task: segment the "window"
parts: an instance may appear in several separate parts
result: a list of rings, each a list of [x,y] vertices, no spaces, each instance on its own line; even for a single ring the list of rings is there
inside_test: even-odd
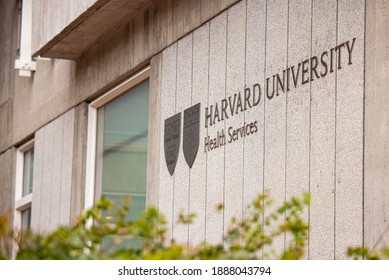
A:
[[[103,195],[112,201],[116,205],[120,205],[123,197],[127,196],[131,197],[130,211],[127,219],[133,219],[146,208],[146,179],[147,159],[148,125],[149,67],[132,78],[112,90],[97,100],[91,103],[89,110],[88,150],[87,171],[86,208],[91,206],[94,200]]]
[[[16,229],[24,231],[31,227],[31,218],[33,183],[34,157],[34,141],[32,140],[22,146],[17,150],[16,167],[16,173],[15,196],[15,210],[14,225]]]
[[[16,59],[20,59],[20,54],[21,40],[21,36],[22,30],[21,32],[22,20],[22,0],[19,0],[18,3],[18,30],[17,28],[18,34],[17,48],[16,53]]]
[[[131,209],[129,218],[133,218],[137,217],[139,213],[145,209],[146,186],[147,150],[148,106],[148,94],[149,82],[146,80],[136,86],[97,110],[97,139],[96,162],[96,179],[95,192],[98,196],[103,195],[114,202],[115,205],[120,205],[123,196],[131,196]]]
[[[32,0],[21,0],[19,3],[19,19],[18,30],[19,32],[18,37],[18,41],[17,58],[15,61],[15,69],[19,69],[19,75],[26,77],[31,77],[31,73],[36,70],[36,62],[32,60],[31,55],[32,57],[31,41],[32,43]]]

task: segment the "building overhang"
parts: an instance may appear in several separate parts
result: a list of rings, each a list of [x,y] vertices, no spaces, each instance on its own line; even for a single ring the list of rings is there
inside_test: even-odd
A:
[[[75,60],[81,56],[91,48],[97,44],[104,41],[111,34],[116,30],[135,17],[140,12],[147,8],[152,0],[98,0],[78,17],[67,25],[64,29],[36,51],[33,55],[35,57],[39,56],[43,57]]]

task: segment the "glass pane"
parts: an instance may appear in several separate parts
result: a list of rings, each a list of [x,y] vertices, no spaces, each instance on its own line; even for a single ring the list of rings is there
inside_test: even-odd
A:
[[[134,238],[127,236],[111,236],[113,235],[105,237],[102,241],[102,247],[106,253],[112,253],[120,248],[122,249],[126,248],[130,248],[137,249],[141,248],[143,240],[142,240],[138,238]]]
[[[30,208],[23,210],[21,213],[21,230],[24,231],[28,230],[31,226],[31,208]]]
[[[127,216],[128,220],[133,220],[139,217],[140,212],[141,212],[145,209],[146,201],[146,197],[145,193],[141,194],[131,193],[126,193],[120,194],[116,193],[104,192],[105,197],[114,203],[114,205],[118,206],[122,205],[123,201],[122,202],[123,196],[130,196],[130,201],[129,210],[130,210]]]
[[[34,149],[32,149],[24,153],[23,175],[23,191],[22,195],[25,196],[31,193],[32,193],[33,173],[34,152]]]
[[[148,115],[148,101],[149,81],[146,80],[98,110],[98,129],[96,173],[96,193],[103,195],[115,202],[115,205],[120,205],[121,201],[124,196],[130,196],[132,201],[128,218],[131,219],[137,217],[139,213],[145,209],[146,181],[147,153]]]

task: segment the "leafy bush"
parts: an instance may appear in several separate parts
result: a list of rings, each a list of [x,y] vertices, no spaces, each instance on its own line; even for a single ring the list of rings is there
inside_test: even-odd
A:
[[[268,211],[271,201],[268,195],[259,195],[247,208],[241,220],[233,219],[221,243],[217,244],[211,244],[204,242],[191,247],[186,244],[179,244],[167,237],[165,218],[154,208],[147,208],[138,219],[131,221],[126,220],[126,214],[129,210],[127,201],[114,212],[108,219],[107,212],[113,209],[113,203],[102,197],[96,205],[83,213],[75,224],[71,226],[63,226],[48,234],[36,234],[29,231],[21,234],[14,231],[6,231],[6,220],[0,220],[0,239],[4,240],[11,237],[16,243],[18,247],[15,259],[159,259],[256,259],[264,258],[299,259],[304,256],[308,237],[308,224],[301,218],[301,214],[309,202],[309,196],[306,192],[285,202],[273,211]],[[288,236],[289,242],[284,250],[277,254],[272,245],[275,239],[284,235]],[[187,216],[180,215],[180,223],[191,223],[195,216],[191,214]],[[105,245],[107,240],[114,242],[117,246],[110,247]],[[0,258],[5,256],[0,254]]]
[[[0,260],[2,260],[6,259],[6,257],[11,255],[11,251],[12,245],[11,247],[13,237],[13,233],[12,229],[10,232],[9,227],[9,225],[8,218],[3,216],[0,216]]]
[[[389,259],[389,248],[386,246],[382,247],[381,249],[377,251],[376,248],[381,241],[383,240],[384,236],[389,230],[389,226],[386,227],[386,228],[381,234],[378,238],[372,249],[362,246],[349,247],[347,251],[348,256],[356,260],[361,259],[372,260]]]

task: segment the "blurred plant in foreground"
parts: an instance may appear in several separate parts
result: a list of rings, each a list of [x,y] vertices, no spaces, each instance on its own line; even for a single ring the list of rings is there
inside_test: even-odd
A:
[[[374,260],[389,259],[389,249],[386,245],[384,246],[379,250],[376,249],[385,236],[389,230],[389,225],[388,225],[378,238],[374,245],[373,246],[371,250],[370,248],[363,246],[353,246],[348,248],[347,253],[348,257],[357,260],[359,259]]]
[[[0,241],[5,242],[11,238],[17,246],[15,259],[164,259],[168,260],[179,259],[260,259],[264,258],[285,259],[300,259],[304,256],[308,238],[308,225],[303,219],[301,214],[308,205],[310,199],[308,193],[303,193],[284,202],[281,206],[274,208],[269,195],[258,195],[248,207],[240,219],[233,218],[220,244],[210,244],[205,242],[192,246],[185,244],[179,244],[167,237],[166,224],[165,218],[153,207],[147,208],[136,220],[128,221],[125,216],[129,210],[129,204],[128,200],[116,209],[113,208],[112,202],[103,197],[94,206],[83,213],[75,224],[71,226],[62,226],[47,234],[37,234],[30,231],[22,233],[7,230],[6,219],[0,219]],[[284,236],[289,240],[282,252],[276,253],[276,249],[272,247],[275,239]],[[194,214],[185,215],[181,214],[178,218],[182,224],[190,224],[196,218]],[[106,246],[106,240],[112,240],[115,246]],[[7,254],[0,252],[0,258],[4,259]],[[218,207],[221,212],[223,206]]]

